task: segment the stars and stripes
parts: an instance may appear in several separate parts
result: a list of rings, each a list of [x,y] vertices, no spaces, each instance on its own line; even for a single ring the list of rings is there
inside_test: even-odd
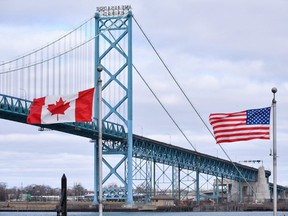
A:
[[[232,142],[241,141],[245,141],[253,139],[270,139],[270,113],[271,107],[265,107],[267,108],[253,109],[239,112],[229,113],[218,113],[210,114],[209,119],[210,123],[213,128],[215,138],[217,143]]]

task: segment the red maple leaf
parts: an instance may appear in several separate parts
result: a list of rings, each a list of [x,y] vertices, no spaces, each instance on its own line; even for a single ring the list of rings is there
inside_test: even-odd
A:
[[[51,112],[52,116],[53,115],[57,114],[57,121],[59,121],[58,117],[58,113],[59,114],[65,115],[65,111],[70,107],[70,103],[68,102],[69,103],[64,103],[65,101],[64,102],[61,96],[59,100],[60,101],[56,101],[56,105],[54,104],[49,104],[47,109]]]

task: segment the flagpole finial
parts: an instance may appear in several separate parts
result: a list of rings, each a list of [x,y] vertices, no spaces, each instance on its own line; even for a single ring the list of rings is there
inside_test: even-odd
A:
[[[271,90],[273,94],[273,98],[272,102],[275,103],[276,103],[275,94],[277,92],[277,88],[275,87],[274,86]]]
[[[101,72],[103,70],[102,66],[98,66],[97,69],[98,72]]]

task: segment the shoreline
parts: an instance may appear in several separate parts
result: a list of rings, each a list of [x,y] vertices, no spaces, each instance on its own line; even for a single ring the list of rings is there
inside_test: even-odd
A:
[[[137,203],[132,207],[124,207],[125,203],[108,202],[104,204],[103,212],[149,212],[147,211],[155,212],[232,212],[267,211],[273,211],[273,203],[256,204],[254,203],[246,204],[227,203],[215,205],[209,205],[205,204],[186,206],[164,206],[158,207],[150,205],[146,205],[143,203]],[[18,202],[0,202],[0,212],[56,212],[56,208],[57,202]],[[71,202],[67,202],[67,212],[98,212],[98,206],[92,206],[90,202],[73,202],[69,201]],[[278,203],[278,211],[288,211],[288,206],[286,202]]]

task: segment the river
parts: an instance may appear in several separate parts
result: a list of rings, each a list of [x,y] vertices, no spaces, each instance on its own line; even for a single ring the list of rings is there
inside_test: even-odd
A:
[[[104,211],[103,216],[176,216],[228,216],[272,216],[274,212],[105,212]],[[0,212],[0,216],[56,216],[56,212]],[[98,212],[87,212],[83,213],[79,212],[68,212],[67,216],[98,216]],[[288,212],[278,212],[277,216],[288,216]]]

